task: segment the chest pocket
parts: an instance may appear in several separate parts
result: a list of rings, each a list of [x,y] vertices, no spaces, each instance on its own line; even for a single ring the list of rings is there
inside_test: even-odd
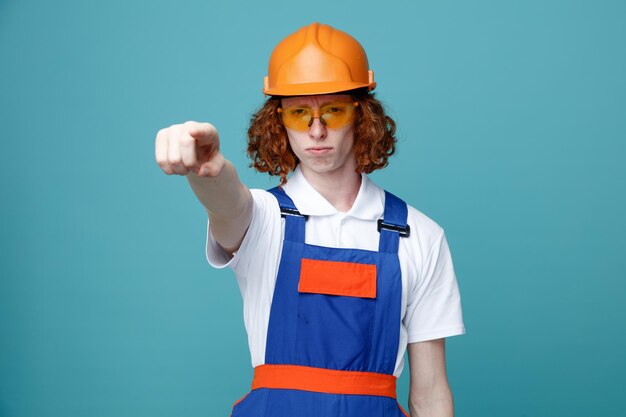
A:
[[[377,266],[372,264],[311,259],[302,258],[298,287],[298,320],[296,341],[298,355],[303,363],[310,366],[327,367],[335,369],[365,369],[371,348],[371,336],[376,304],[377,282]]]
[[[313,293],[342,296],[347,296],[369,298],[376,298],[376,265],[347,262],[306,259],[302,259],[299,286],[298,290],[302,293]]]

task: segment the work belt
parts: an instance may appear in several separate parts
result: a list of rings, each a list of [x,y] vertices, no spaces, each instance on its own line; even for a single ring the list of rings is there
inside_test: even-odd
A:
[[[265,364],[254,367],[254,377],[252,383],[252,390],[259,388],[290,389],[336,394],[354,394],[380,396],[396,398],[396,382],[397,378],[393,375],[371,372],[341,370],[295,365],[271,364]]]

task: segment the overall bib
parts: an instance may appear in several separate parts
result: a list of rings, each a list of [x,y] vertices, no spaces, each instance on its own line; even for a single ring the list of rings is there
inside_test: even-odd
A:
[[[305,216],[300,214],[293,202],[280,187],[268,190],[277,198],[285,224],[283,247],[270,313],[266,345],[265,364],[255,367],[251,391],[233,405],[231,417],[409,417],[396,400],[396,378],[393,374],[399,346],[402,286],[398,250],[400,236],[408,236],[406,203],[385,191],[384,219],[379,220],[379,251],[323,247],[305,243]]]

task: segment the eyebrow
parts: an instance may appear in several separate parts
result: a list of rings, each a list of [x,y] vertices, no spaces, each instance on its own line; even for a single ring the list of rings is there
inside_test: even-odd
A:
[[[350,103],[354,101],[355,100],[347,99],[332,99],[330,100],[326,100],[319,103],[318,106],[323,106],[327,104],[334,103]],[[292,106],[303,107],[311,107],[311,104],[307,103],[301,104],[295,103],[297,104],[291,104],[287,106],[290,107],[294,107]]]

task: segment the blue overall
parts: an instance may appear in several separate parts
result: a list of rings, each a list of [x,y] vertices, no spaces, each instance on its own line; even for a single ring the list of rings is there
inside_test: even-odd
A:
[[[266,346],[265,364],[287,364],[338,370],[369,372],[393,375],[398,352],[400,334],[402,283],[398,252],[400,233],[394,227],[407,228],[407,207],[404,201],[385,191],[384,223],[392,228],[380,228],[379,249],[375,251],[317,246],[305,243],[305,216],[301,215],[293,202],[280,187],[268,190],[276,197],[285,220],[285,230],[281,259],[271,306]],[[400,406],[395,397],[374,395],[339,394],[292,389],[254,388],[233,406],[231,417],[312,417],[329,416],[352,417],[403,417],[408,415]],[[333,261],[376,265],[376,298],[367,298],[298,292],[302,259]]]

